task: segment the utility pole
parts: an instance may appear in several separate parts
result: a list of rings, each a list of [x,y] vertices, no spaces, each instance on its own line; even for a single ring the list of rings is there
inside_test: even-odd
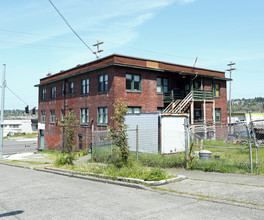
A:
[[[3,64],[3,69],[2,82],[2,86],[1,103],[1,123],[0,140],[0,158],[3,158],[3,133],[4,121],[3,117],[4,119],[4,106],[5,92],[6,82],[5,78],[6,64]]]
[[[232,71],[237,69],[233,68],[233,65],[235,65],[235,62],[234,64],[231,60],[229,65],[228,63],[227,66],[229,66],[229,69],[225,70],[230,72],[230,82],[229,97],[229,132],[231,132],[231,87],[232,75]]]
[[[99,53],[103,52],[103,50],[99,48],[99,44],[100,45],[104,43],[103,41],[98,41],[97,39],[97,43],[92,46],[95,46],[96,48],[96,52],[93,52],[96,56],[97,59],[99,59]]]

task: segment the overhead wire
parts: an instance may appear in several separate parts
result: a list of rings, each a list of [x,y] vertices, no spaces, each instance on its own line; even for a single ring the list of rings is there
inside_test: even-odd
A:
[[[61,17],[67,25],[79,39],[92,53],[96,55],[95,53],[85,42],[76,32],[71,26],[65,18],[56,7],[51,0],[48,0],[53,7]]]

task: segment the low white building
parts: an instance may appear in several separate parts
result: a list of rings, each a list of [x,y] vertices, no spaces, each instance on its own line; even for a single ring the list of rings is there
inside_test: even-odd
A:
[[[4,118],[4,123],[3,128],[4,126],[3,132],[3,136],[7,136],[7,134],[13,135],[14,134],[19,133],[23,133],[30,134],[34,132],[37,132],[37,119],[33,118],[25,117],[12,117],[10,118]]]

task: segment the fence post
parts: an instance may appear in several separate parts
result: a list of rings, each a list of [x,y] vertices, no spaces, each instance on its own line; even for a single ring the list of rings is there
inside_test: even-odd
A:
[[[255,155],[256,153],[255,158],[255,163],[256,173],[258,176],[258,146],[256,141],[255,132],[254,126],[251,115],[251,110],[249,110],[250,119],[251,127],[252,134],[255,146]]]
[[[251,143],[249,130],[246,122],[245,127],[246,125],[246,130],[248,139],[249,149],[250,163],[250,173],[253,173],[253,165],[252,152],[252,148]]]
[[[186,167],[184,168],[188,169],[189,168],[188,155],[188,151],[189,145],[188,147],[189,143],[189,133],[187,123],[188,117],[187,120],[186,118],[184,122],[185,134],[185,151]]]
[[[138,125],[136,125],[136,158],[138,162]]]

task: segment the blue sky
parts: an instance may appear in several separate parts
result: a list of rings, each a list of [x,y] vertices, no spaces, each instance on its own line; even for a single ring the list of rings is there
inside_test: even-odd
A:
[[[53,0],[53,2],[76,31],[90,47],[98,40],[104,41],[102,57],[115,53],[188,65],[192,66],[197,56],[198,58],[197,67],[226,71],[228,62],[232,61],[236,63],[237,71],[233,72],[232,93],[232,98],[247,98],[264,96],[264,75],[262,65],[264,61],[264,12],[264,0],[256,0],[142,0]],[[47,0],[13,0],[1,2],[0,25],[0,68],[2,74],[2,64],[6,64],[6,78],[8,87],[12,90],[32,108],[38,104],[38,89],[33,86],[39,83],[39,79],[45,77],[48,72],[55,73],[95,59],[95,57],[77,38],[66,25]],[[5,109],[24,109],[25,105],[7,89],[5,105]],[[228,72],[225,77],[230,77]]]

